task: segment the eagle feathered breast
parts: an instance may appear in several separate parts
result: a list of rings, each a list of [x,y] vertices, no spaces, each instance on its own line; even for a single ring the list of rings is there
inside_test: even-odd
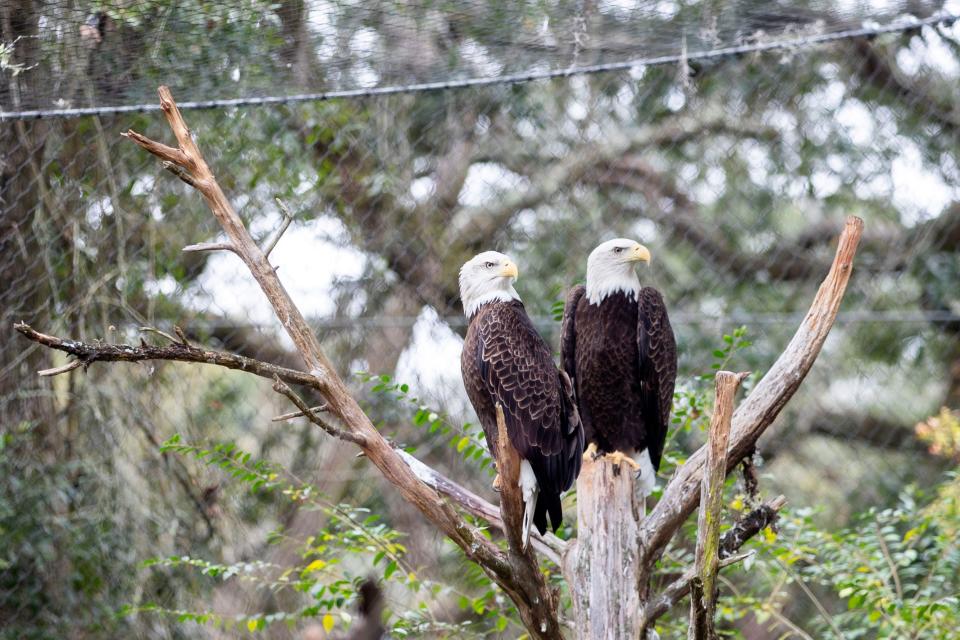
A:
[[[648,450],[654,469],[659,468],[671,410],[677,372],[677,353],[675,339],[662,296],[653,287],[642,287],[637,295],[620,291],[610,294],[597,304],[588,301],[583,284],[569,291],[565,305],[562,329],[561,355],[562,365],[574,382],[587,443],[595,443],[601,452]]]

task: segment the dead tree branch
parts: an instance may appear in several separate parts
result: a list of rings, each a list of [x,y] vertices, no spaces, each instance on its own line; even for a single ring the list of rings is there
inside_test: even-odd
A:
[[[717,636],[714,626],[716,578],[719,565],[719,537],[724,483],[727,468],[726,461],[734,399],[737,388],[748,373],[735,374],[728,371],[718,371],[715,380],[715,404],[709,431],[709,440],[706,449],[706,479],[701,485],[700,507],[695,558],[695,575],[691,588],[689,640],[712,640]]]
[[[771,424],[797,390],[812,366],[832,326],[851,275],[853,260],[863,228],[862,219],[850,216],[840,237],[835,257],[828,275],[821,285],[805,318],[787,347],[733,415],[730,440],[727,456],[727,472],[738,465],[753,448],[757,440]],[[663,493],[661,499],[644,522],[641,533],[645,571],[649,574],[665,546],[699,503],[706,453],[703,446],[679,468]]]
[[[287,396],[303,414],[336,437],[354,442],[409,503],[464,551],[512,599],[531,638],[543,640],[561,638],[557,594],[545,583],[532,548],[522,548],[520,529],[524,509],[518,485],[519,458],[510,443],[500,413],[498,459],[503,480],[499,525],[506,534],[509,549],[505,552],[459,514],[452,502],[478,515],[496,508],[478,499],[465,500],[453,483],[397,450],[375,428],[321,349],[319,341],[279,280],[265,253],[253,240],[203,158],[166,86],[159,89],[161,108],[177,140],[178,148],[167,146],[130,130],[125,136],[177,169],[174,173],[201,193],[225,234],[226,242],[252,273],[306,366],[306,372],[282,368],[234,355],[208,351],[180,342],[165,347],[89,344],[43,335],[20,322],[15,328],[34,342],[73,354],[82,365],[69,365],[62,370],[95,362],[164,359],[212,363],[277,379],[277,391]],[[700,501],[705,467],[714,460],[714,482],[740,463],[796,391],[812,365],[834,321],[847,285],[863,222],[851,217],[846,223],[833,264],[808,313],[787,348],[732,417],[728,445],[720,448],[726,455],[708,459],[705,447],[693,455],[677,472],[646,520],[633,495],[633,477],[608,459],[585,464],[577,485],[595,489],[579,496],[580,538],[566,547],[564,571],[570,581],[578,629],[586,637],[634,637],[686,593],[697,575],[693,567],[654,601],[649,603],[650,576],[662,551]],[[589,156],[581,167],[580,158],[554,166],[564,180],[575,179],[597,163],[613,161],[638,141],[628,139]],[[744,521],[736,536],[713,542],[717,549],[735,549],[773,517],[765,513]],[[288,383],[312,387],[323,397],[329,424],[288,387]],[[544,194],[532,192],[506,203],[513,211],[531,205]],[[617,564],[603,546],[615,537],[623,554]],[[616,635],[596,634],[602,610]],[[533,545],[543,544],[557,555],[565,548],[535,537]],[[589,602],[595,593],[607,598],[604,606]],[[715,501],[718,493],[707,488],[707,501]],[[713,560],[717,568],[736,559]],[[594,557],[604,561],[587,571]]]
[[[718,570],[736,563],[750,556],[751,552],[734,555],[745,543],[764,528],[775,524],[779,512],[787,502],[783,496],[779,496],[773,500],[763,504],[746,515],[720,538]],[[667,586],[661,593],[649,599],[643,613],[643,627],[647,628],[676,605],[690,592],[691,584],[697,575],[694,567],[690,567],[682,576]]]
[[[577,479],[577,503],[578,531],[577,538],[568,543],[568,550],[564,557],[563,571],[570,590],[574,618],[581,638],[637,638],[639,627],[646,586],[640,583],[640,526],[643,520],[643,504],[634,485],[634,471],[627,466],[615,463],[610,456],[586,456]]]
[[[36,331],[24,323],[18,323],[13,327],[28,339],[41,345],[73,355],[78,358],[63,366],[39,371],[37,375],[54,376],[96,362],[136,362],[160,360],[211,364],[250,373],[273,381],[277,376],[285,383],[309,387],[315,387],[316,379],[306,373],[236,354],[205,349],[176,342],[166,347],[147,345],[136,346],[121,344],[89,343],[47,335]],[[402,449],[397,449],[398,454],[417,476],[420,480],[467,512],[488,522],[501,531],[506,531],[499,509],[488,501],[430,467]],[[542,536],[534,530],[530,536],[534,549],[559,566],[567,543],[549,533]],[[280,422],[308,415],[301,409],[274,417],[271,421]],[[327,411],[327,404],[308,408],[315,414]],[[171,342],[174,336],[159,332]]]
[[[773,525],[777,522],[778,513],[786,503],[786,498],[782,495],[754,509],[735,523],[733,527],[724,533],[719,542],[718,553],[721,560],[730,557],[748,540],[765,528]]]
[[[231,369],[243,371],[269,379],[277,377],[287,383],[317,388],[316,378],[307,373],[267,363],[244,356],[218,351],[204,349],[178,342],[165,346],[156,346],[143,343],[139,346],[122,344],[90,343],[43,334],[22,322],[14,324],[14,329],[33,342],[75,356],[76,360],[56,370],[45,370],[42,375],[57,375],[81,366],[87,367],[94,362],[138,362],[152,360],[163,360],[211,364]]]
[[[288,398],[299,410],[300,414],[308,418],[309,421],[318,426],[330,435],[334,437],[357,445],[363,447],[366,443],[362,435],[357,435],[336,427],[324,420],[312,409],[285,383],[279,377],[275,377],[273,388],[276,392],[281,394]]]
[[[330,414],[342,424],[345,431],[361,440],[363,453],[400,492],[402,496],[455,543],[495,581],[515,603],[528,630],[533,638],[556,638],[560,634],[554,608],[545,610],[540,586],[525,579],[506,555],[478,530],[467,522],[429,486],[423,482],[390,444],[377,430],[352,395],[323,352],[315,335],[283,286],[265,254],[256,244],[220,187],[198,148],[167,86],[159,89],[161,108],[178,142],[178,148],[172,148],[130,130],[124,135],[162,160],[169,161],[186,170],[221,226],[228,240],[260,286],[311,375],[316,378],[316,387],[324,397]],[[553,620],[544,620],[551,613]]]
[[[473,492],[436,471],[402,449],[397,449],[398,453],[422,481],[442,495],[449,498],[462,509],[476,517],[483,519],[501,531],[506,533],[506,526],[502,518],[499,508]],[[534,529],[530,537],[530,542],[534,549],[558,566],[561,566],[561,559],[567,548],[567,543],[548,532],[542,536]]]
[[[497,470],[501,478],[500,511],[508,544],[508,556],[517,578],[533,596],[537,606],[523,620],[528,629],[533,625],[551,638],[561,638],[557,611],[560,596],[546,584],[532,547],[523,545],[522,530],[525,508],[520,482],[520,456],[510,441],[502,408],[498,402],[496,409],[498,430],[497,447]]]

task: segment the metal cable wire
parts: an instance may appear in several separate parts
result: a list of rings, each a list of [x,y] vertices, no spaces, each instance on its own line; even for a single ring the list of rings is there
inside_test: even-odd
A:
[[[345,99],[357,99],[383,96],[475,88],[497,85],[508,85],[657,66],[719,59],[780,50],[801,49],[845,39],[869,37],[918,29],[927,26],[951,26],[960,16],[948,13],[942,13],[922,19],[906,19],[890,24],[850,29],[834,32],[723,47],[707,50],[560,69],[514,73],[502,75],[380,87],[279,96],[268,96],[181,102],[177,106],[182,110],[211,109],[289,104]],[[0,121],[51,118],[67,118],[153,112],[161,110],[159,104],[153,102],[128,105],[62,109],[43,109],[7,112],[0,109]]]

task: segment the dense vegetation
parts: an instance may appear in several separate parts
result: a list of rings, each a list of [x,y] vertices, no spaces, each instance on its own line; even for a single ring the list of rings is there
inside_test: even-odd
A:
[[[189,120],[220,180],[258,237],[267,237],[282,219],[274,197],[288,202],[296,221],[274,253],[282,277],[384,432],[476,491],[488,491],[488,458],[459,384],[456,270],[476,249],[494,247],[514,254],[522,270],[518,288],[545,335],[556,341],[555,304],[584,271],[586,254],[599,240],[620,235],[641,238],[655,255],[648,279],[666,293],[680,342],[681,380],[665,474],[701,441],[713,365],[763,372],[784,345],[825,269],[835,231],[849,213],[866,219],[865,241],[839,323],[800,395],[761,444],[761,490],[788,495],[790,509],[779,530],[755,542],[756,559],[724,574],[722,616],[733,637],[945,638],[956,632],[960,515],[957,475],[960,396],[960,227],[957,94],[960,45],[957,27],[927,27],[874,39],[549,81],[362,99],[189,112]],[[45,381],[33,373],[62,361],[6,334],[0,349],[0,638],[216,635],[226,625],[284,637],[288,626],[342,630],[351,619],[357,582],[373,572],[387,584],[389,623],[395,636],[516,635],[521,632],[505,598],[415,514],[351,451],[303,422],[269,423],[290,408],[264,382],[230,372],[180,365],[93,367]],[[671,16],[601,9],[581,20],[569,3],[479,3],[413,15],[399,8],[331,11],[322,21],[312,3],[82,2],[70,7],[35,0],[0,8],[1,110],[150,102],[160,81],[185,100],[343,88],[360,79],[381,84],[522,69],[542,59],[590,64],[616,57],[623,42],[678,24],[701,25],[703,4],[678,2]],[[181,254],[183,245],[212,239],[216,228],[201,200],[118,135],[130,127],[166,140],[159,115],[131,113],[5,123],[0,129],[0,319],[89,340],[164,340],[139,328],[182,326],[195,341],[297,367],[263,304],[230,255]],[[723,19],[762,39],[749,20],[765,15],[766,34],[787,18],[764,14],[763,3],[739,2]],[[736,479],[728,485],[730,511],[749,506]],[[690,550],[677,544],[668,557],[679,562]],[[912,10],[926,15],[939,5],[920,2]]]

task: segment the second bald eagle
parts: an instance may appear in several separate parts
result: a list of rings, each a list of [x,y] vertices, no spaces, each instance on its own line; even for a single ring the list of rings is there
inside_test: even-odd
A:
[[[561,359],[564,370],[573,379],[586,441],[594,449],[621,457],[628,456],[639,466],[641,491],[647,496],[655,486],[655,474],[659,467],[669,421],[677,370],[676,343],[662,296],[655,288],[641,286],[635,267],[638,262],[650,262],[650,253],[645,247],[632,240],[617,239],[600,244],[588,257],[586,284],[572,288],[567,297],[562,326]]]

